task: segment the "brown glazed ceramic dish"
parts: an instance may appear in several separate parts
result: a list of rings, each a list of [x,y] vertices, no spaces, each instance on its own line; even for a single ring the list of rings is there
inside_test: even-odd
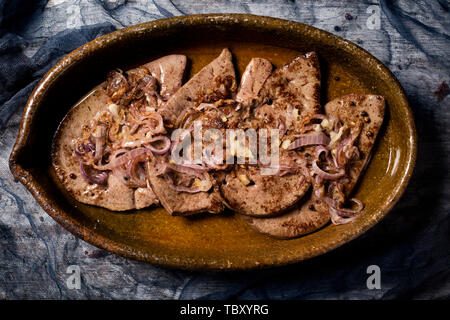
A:
[[[272,18],[233,14],[176,17],[142,24],[123,29],[94,40],[66,56],[47,73],[34,90],[26,105],[18,137],[10,158],[10,167],[14,177],[26,186],[46,212],[65,228],[77,236],[94,245],[123,256],[160,265],[188,269],[233,270],[285,265],[325,253],[359,236],[382,219],[399,199],[405,189],[413,170],[416,154],[416,134],[412,112],[401,86],[387,68],[370,54],[350,42],[326,32],[303,24]],[[160,208],[119,213],[79,203],[66,194],[59,184],[51,168],[50,153],[52,138],[61,119],[77,101],[105,79],[106,71],[116,68],[127,69],[167,54],[175,53],[186,54],[189,59],[189,77],[214,58],[223,47],[228,47],[234,55],[236,65],[240,74],[252,57],[269,58],[277,67],[303,52],[315,50],[320,54],[322,74],[322,103],[348,93],[380,94],[387,100],[387,114],[370,164],[355,194],[366,204],[361,216],[355,223],[339,226],[329,225],[311,234],[292,240],[278,240],[259,233],[248,226],[238,215],[230,213],[217,216],[203,215],[189,218],[173,217]]]

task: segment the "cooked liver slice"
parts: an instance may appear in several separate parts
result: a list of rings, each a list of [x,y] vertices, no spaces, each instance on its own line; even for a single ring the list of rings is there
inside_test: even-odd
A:
[[[279,127],[280,121],[285,122],[288,130],[294,130],[295,126],[294,122],[287,124],[286,120],[287,108],[292,112],[293,108],[297,108],[301,116],[313,114],[320,111],[320,74],[318,58],[316,53],[312,52],[296,58],[287,64],[275,70],[267,79],[258,94],[259,101],[268,101],[253,110],[254,125],[260,128],[274,129]],[[284,176],[268,175],[261,175],[258,168],[249,167],[244,169],[236,166],[234,175],[230,174],[223,181],[219,181],[220,190],[223,197],[233,209],[243,214],[258,217],[277,215],[293,207],[304,195],[310,187],[310,182],[300,173],[292,173]],[[249,78],[264,75],[267,71],[266,65],[255,64],[246,68],[253,71]],[[251,185],[243,185],[238,175],[245,175],[252,181]]]
[[[159,199],[162,206],[172,215],[190,215],[203,212],[215,213],[219,213],[223,211],[224,207],[222,199],[217,191],[213,189],[209,192],[189,193],[183,192],[179,192],[171,188],[164,178],[153,175],[150,176],[150,181],[153,190]]]
[[[320,69],[318,57],[315,52],[310,52],[296,58],[289,63],[275,70],[265,82],[259,94],[262,97],[268,98],[279,103],[281,105],[291,104],[293,107],[298,109],[301,117],[307,114],[314,114],[322,112],[320,104]]]
[[[219,56],[209,64],[203,68],[175,93],[175,94],[160,111],[166,123],[170,125],[178,126],[177,120],[182,113],[190,111],[196,106],[196,100],[209,89],[213,90],[218,77],[231,77],[234,81],[235,73],[231,54],[228,49],[224,49]],[[202,212],[218,213],[224,210],[223,200],[219,192],[214,188],[207,192],[190,193],[177,191],[171,188],[165,179],[159,176],[154,175],[150,175],[150,182],[153,190],[164,208],[173,215],[189,215]]]
[[[94,93],[88,97],[80,104],[70,110],[61,123],[54,137],[52,151],[52,162],[58,177],[65,188],[75,199],[81,202],[102,207],[116,211],[122,211],[136,208],[135,201],[135,189],[131,188],[120,182],[121,177],[117,177],[110,173],[107,185],[103,186],[89,183],[81,176],[79,163],[74,154],[72,141],[82,136],[82,127],[90,121],[100,111],[108,107],[106,90],[100,85]],[[142,69],[146,67],[168,93],[177,90],[181,84],[186,62],[186,57],[182,55],[170,55],[156,60],[138,68],[130,70],[126,73],[138,76]],[[144,188],[136,189],[138,202],[137,206],[141,208],[159,203],[153,192]]]
[[[135,206],[136,209],[140,209],[148,207],[154,205],[159,204],[159,200],[151,188],[152,187],[148,187],[146,188],[137,188],[134,194],[134,198]]]
[[[244,220],[253,228],[262,233],[278,238],[287,239],[313,232],[325,225],[329,221],[330,217],[328,211],[328,206],[322,201],[308,200],[299,207],[280,216],[267,218],[256,218],[244,216]]]
[[[361,173],[366,166],[371,154],[373,146],[384,119],[385,107],[385,100],[382,96],[378,95],[350,94],[333,100],[327,103],[324,108],[327,115],[336,116],[345,123],[356,122],[359,120],[363,125],[359,139],[355,144],[358,148],[361,154],[361,158],[351,165],[349,174],[351,182],[344,185],[344,189],[345,193],[349,194],[357,182]],[[362,116],[363,111],[367,113],[367,116]]]
[[[385,108],[385,102],[383,97],[375,95],[350,94],[331,101],[325,105],[325,111],[327,115],[337,117],[345,123],[356,122],[360,119],[363,112],[366,112],[371,122],[363,121],[363,125],[360,137],[356,143],[361,153],[361,158],[352,165],[349,173],[350,177],[350,182],[344,185],[345,194],[349,195],[360,177],[366,165],[369,158],[377,135],[382,124]],[[327,223],[330,218],[327,205],[322,201],[311,198],[300,207],[278,217],[272,218],[246,218],[246,220],[252,227],[261,232],[279,238],[293,238],[315,231]]]
[[[236,100],[240,102],[246,103],[257,97],[258,94],[267,78],[269,77],[272,72],[273,67],[270,61],[266,59],[260,58],[253,58],[249,63],[246,68],[242,76],[240,86],[238,92],[236,96]]]
[[[168,55],[153,61],[144,65],[149,70],[153,77],[157,78],[161,84],[160,91],[160,95],[164,97],[169,97],[176,93],[182,85],[183,77],[186,65],[187,59],[185,55]]]
[[[159,110],[164,119],[165,123],[169,126],[176,128],[178,124],[177,121],[183,113],[187,112],[196,106],[196,101],[200,94],[204,94],[209,89],[214,89],[215,81],[218,76],[224,78],[228,76],[235,78],[235,74],[231,52],[225,48],[217,58],[203,68],[195,75],[173,95],[164,107]]]
[[[302,175],[292,174],[280,177],[275,175],[267,176],[260,174],[260,168],[253,167],[243,168],[235,166],[235,176],[231,174],[225,175],[225,181],[220,181],[222,195],[227,201],[230,206],[236,211],[246,215],[259,216],[275,215],[291,207],[308,191],[310,184]],[[239,178],[239,175],[245,175],[252,182],[248,185],[244,186]]]
[[[97,112],[105,106],[107,96],[104,90],[99,88],[83,102],[70,110],[61,123],[54,138],[52,153],[52,162],[57,175],[67,191],[77,200],[83,203],[94,205],[117,211],[129,210],[134,208],[134,190],[128,187],[120,181],[120,178],[110,174],[108,178],[108,182],[106,186],[91,184],[83,178],[80,172],[80,165],[73,153],[73,146],[72,141],[80,137],[82,133],[82,126],[95,116]]]
[[[152,76],[159,80],[160,86],[160,94],[162,97],[169,98],[175,94],[182,85],[187,59],[185,55],[168,55],[153,61],[144,65],[150,72]],[[135,205],[136,209],[140,209],[154,205],[158,205],[159,201],[155,194],[151,189],[151,186],[146,188],[137,188],[134,195],[135,199]]]

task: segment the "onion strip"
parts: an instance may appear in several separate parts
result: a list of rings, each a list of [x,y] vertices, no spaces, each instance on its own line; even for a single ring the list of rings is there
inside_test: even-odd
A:
[[[322,132],[313,132],[315,133],[303,134],[297,135],[298,138],[288,146],[288,149],[291,150],[304,146],[313,145],[328,145],[331,139]]]

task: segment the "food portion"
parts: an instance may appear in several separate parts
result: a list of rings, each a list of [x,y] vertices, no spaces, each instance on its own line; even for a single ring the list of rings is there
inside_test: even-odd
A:
[[[323,201],[317,200],[313,197],[310,196],[308,200],[298,205],[298,207],[289,211],[282,215],[275,217],[257,219],[252,217],[244,216],[244,220],[253,228],[260,232],[277,238],[284,239],[295,238],[315,231],[319,229],[330,221],[330,215],[327,204]]]
[[[236,101],[246,104],[249,104],[253,102],[253,100],[257,98],[260,91],[267,79],[272,73],[273,67],[270,61],[266,59],[260,58],[253,58],[249,63],[246,68],[241,78],[241,81],[238,93],[236,95]]]
[[[325,105],[325,115],[320,118],[320,123],[312,126],[314,132],[323,132],[330,136],[329,144],[316,146],[313,155],[309,160],[307,166],[313,187],[311,197],[297,208],[278,217],[262,219],[246,218],[247,222],[260,232],[279,238],[293,238],[317,230],[331,220],[335,224],[345,224],[353,221],[358,218],[358,214],[363,208],[363,204],[358,199],[348,198],[369,160],[378,133],[384,117],[385,102],[383,97],[375,95],[367,95],[351,94],[331,101]]]
[[[168,127],[184,128],[189,135],[193,130],[194,120],[201,121],[204,127],[211,126],[219,129],[227,127],[228,123],[222,120],[226,116],[224,112],[226,100],[231,99],[236,89],[235,73],[231,54],[228,49],[224,49],[219,57],[206,66],[188,81],[168,102],[160,111]],[[196,163],[182,164],[171,163],[171,153],[158,157],[151,166],[155,167],[159,165],[163,168],[159,171],[149,170],[148,179],[155,193],[166,210],[173,215],[189,215],[202,212],[218,213],[224,211],[224,203],[217,189],[215,182],[208,173],[209,168]],[[174,146],[182,141],[174,141]]]
[[[310,181],[305,177],[304,166],[300,163],[296,153],[283,147],[286,141],[297,132],[297,128],[301,119],[317,112],[320,108],[320,74],[318,58],[315,53],[309,53],[295,59],[289,63],[271,73],[264,82],[259,91],[252,97],[258,102],[253,106],[251,116],[242,125],[256,130],[263,129],[278,129],[278,141],[269,141],[279,146],[279,162],[276,170],[271,174],[265,175],[260,172],[260,166],[248,166],[244,168],[239,165],[234,166],[233,174],[225,174],[225,179],[219,182],[222,195],[230,205],[232,209],[243,214],[260,217],[265,216],[276,215],[288,209],[300,200],[310,187]],[[258,84],[258,76],[266,73],[265,64],[259,64],[252,68],[252,61],[243,76],[239,94],[246,88],[245,83],[253,77]],[[249,180],[248,184],[242,184],[242,176]]]
[[[107,74],[107,81],[75,107],[71,109],[61,123],[54,137],[52,153],[52,161],[55,171],[64,187],[77,200],[84,203],[99,206],[116,211],[121,211],[145,207],[160,203],[155,195],[149,185],[145,170],[145,161],[155,154],[168,152],[170,145],[170,140],[164,127],[162,117],[156,110],[165,105],[168,100],[181,86],[186,65],[186,57],[182,55],[170,55],[128,71],[114,70]]]
[[[177,127],[189,112],[196,108],[201,103],[211,103],[229,97],[232,92],[233,81],[235,81],[235,72],[231,53],[228,49],[224,49],[218,57],[206,66],[189,80],[173,97],[160,111],[160,113],[168,127]]]
[[[349,223],[357,219],[365,205],[350,195],[368,162],[377,136],[383,121],[385,105],[383,96],[352,94],[328,102],[322,109],[320,99],[320,69],[318,55],[314,52],[306,53],[275,69],[269,60],[262,58],[252,58],[242,76],[238,87],[231,52],[225,48],[220,54],[183,85],[187,58],[182,55],[170,55],[125,72],[116,69],[107,74],[106,81],[67,114],[55,134],[52,153],[53,166],[64,188],[79,201],[117,211],[145,208],[151,206],[162,205],[170,214],[186,216],[203,212],[218,214],[224,212],[227,207],[241,215],[250,226],[263,233],[279,238],[293,238],[315,231],[330,222],[336,225]]]

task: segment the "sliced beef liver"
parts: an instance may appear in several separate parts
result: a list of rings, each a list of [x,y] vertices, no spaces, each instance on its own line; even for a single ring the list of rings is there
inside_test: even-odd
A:
[[[128,187],[120,181],[121,177],[109,174],[107,185],[103,185],[91,184],[82,177],[80,170],[80,165],[78,159],[74,156],[73,141],[82,135],[82,127],[100,111],[106,104],[107,95],[103,89],[99,88],[96,92],[89,96],[83,103],[78,105],[70,110],[61,123],[55,135],[53,144],[52,155],[52,163],[58,177],[65,188],[76,200],[87,204],[94,205],[117,211],[129,210],[134,208],[134,189]]]
[[[185,216],[203,212],[216,213],[222,212],[224,208],[223,201],[213,181],[213,187],[206,192],[190,193],[178,191],[172,188],[164,175],[160,174],[165,169],[156,169],[159,168],[163,168],[168,161],[167,156],[156,156],[154,161],[148,163],[149,181],[155,194],[159,200],[161,205],[173,216],[181,215]],[[194,177],[190,175],[182,173],[177,173],[176,176],[175,183],[180,182],[190,182]]]
[[[227,121],[221,120],[220,116],[223,115],[221,111],[208,112],[207,110],[197,111],[196,110],[200,103],[214,103],[218,99],[213,95],[222,93],[224,98],[230,98],[231,92],[221,93],[216,91],[220,89],[220,85],[230,81],[235,83],[235,73],[231,54],[228,49],[224,49],[218,57],[202,69],[195,75],[182,87],[175,94],[160,111],[166,123],[176,127],[183,124],[184,128],[188,128],[190,123],[187,119],[190,117],[195,117],[204,124],[205,128],[210,127],[221,129],[225,129],[227,125]],[[150,182],[153,190],[163,206],[167,211],[173,215],[189,215],[202,212],[218,213],[224,210],[223,199],[215,186],[207,192],[190,193],[174,190],[162,176],[154,174],[150,174]],[[187,174],[177,174],[182,177],[189,178]]]
[[[228,77],[235,79],[235,74],[231,52],[225,48],[217,58],[203,68],[195,75],[173,95],[164,107],[160,110],[165,122],[168,126],[176,128],[180,124],[176,121],[184,117],[182,116],[198,105],[198,99],[210,91],[214,91],[218,79],[224,79]]]
[[[82,136],[82,127],[87,124],[98,112],[107,108],[108,104],[108,95],[106,86],[100,85],[95,93],[91,95],[80,104],[71,109],[60,124],[53,141],[52,156],[53,166],[62,184],[77,200],[84,203],[98,206],[117,211],[129,210],[137,207],[141,208],[159,203],[151,189],[145,188],[134,189],[121,182],[122,177],[116,176],[110,173],[106,185],[89,184],[81,175],[79,162],[74,155],[73,141]],[[160,94],[166,94],[176,91],[180,86],[182,81],[186,63],[186,57],[182,55],[171,55],[156,60],[138,68],[127,71],[128,81],[138,81],[150,73],[157,79],[161,90]],[[135,193],[137,202],[135,205]]]
[[[385,102],[383,97],[376,95],[371,95],[351,94],[331,101],[325,105],[325,111],[328,116],[334,116],[338,118],[345,124],[362,124],[361,134],[355,144],[360,151],[360,158],[351,164],[348,172],[350,180],[343,183],[346,196],[350,194],[361,175],[369,159],[377,136],[383,122],[385,107]],[[317,230],[328,222],[330,218],[327,205],[323,202],[312,197],[300,207],[278,217],[272,218],[246,218],[246,220],[252,227],[261,232],[279,238],[294,238]]]
[[[299,207],[280,216],[267,218],[256,218],[244,216],[244,220],[253,228],[260,232],[277,238],[286,239],[298,237],[298,236],[313,232],[325,225],[330,219],[328,211],[328,207],[325,202],[318,200],[308,200],[300,205]]]
[[[185,70],[186,64],[187,59],[185,55],[168,55],[153,61],[149,63],[144,65],[150,72],[152,76],[158,79],[160,84],[160,94],[163,98],[168,99],[177,92],[182,85],[183,78]]]
[[[361,134],[355,144],[358,148],[360,152],[360,158],[350,166],[349,175],[350,181],[344,184],[344,190],[346,194],[350,193],[357,182],[360,176],[371,156],[372,149],[376,140],[378,134],[383,122],[385,110],[385,100],[382,96],[378,95],[351,94],[333,100],[327,103],[324,108],[327,115],[335,116],[345,123],[354,123],[362,125]]]
[[[300,117],[320,112],[320,74],[318,58],[315,53],[310,53],[296,58],[289,63],[277,69],[267,78],[258,94],[257,99],[262,103],[253,110],[252,117],[248,122],[253,129],[282,129],[286,131],[295,131],[295,122],[301,120],[292,118],[288,113],[297,108]],[[245,215],[256,216],[260,217],[265,216],[277,215],[293,207],[304,195],[310,187],[310,181],[304,177],[303,173],[299,171],[282,176],[272,175],[261,175],[258,168],[251,167],[243,168],[236,166],[234,174],[228,174],[219,184],[221,193],[224,198],[233,209]],[[253,71],[247,75],[250,79],[267,73],[267,67],[258,63],[246,69]],[[241,181],[243,175],[252,182],[245,186]],[[280,157],[284,156],[284,150],[280,148]],[[246,87],[241,85],[241,90]]]
[[[223,196],[232,209],[243,214],[253,216],[262,216],[275,215],[293,206],[306,193],[310,186],[310,184],[303,175],[291,174],[284,176],[279,176],[273,175],[269,176],[261,175],[260,168],[249,166],[243,169],[239,166],[235,166],[233,174],[226,174],[224,180],[220,181],[220,189]],[[241,180],[242,175],[251,182],[247,185],[244,185]]]
[[[310,52],[296,58],[289,63],[275,70],[265,82],[259,94],[260,97],[276,102],[284,107],[289,104],[293,107],[298,109],[300,116],[305,116],[309,114],[314,114],[322,112],[320,104],[320,69],[318,57],[315,52]]]
[[[165,179],[156,175],[152,175],[150,178],[151,185],[153,190],[159,199],[162,206],[172,215],[190,215],[203,212],[216,213],[222,212],[224,208],[221,196],[217,191],[213,189],[209,192],[189,193],[177,191],[171,188]]]
[[[168,55],[148,63],[143,66],[150,71],[151,75],[157,79],[159,83],[159,93],[163,98],[165,100],[169,100],[178,90],[181,87],[186,66],[187,59],[185,55]],[[134,195],[136,209],[139,209],[159,204],[159,200],[151,188],[151,185],[146,188],[137,188]],[[164,106],[165,102],[161,105]]]
[[[135,207],[136,209],[140,209],[148,207],[159,204],[159,200],[153,191],[151,187],[146,187],[148,188],[137,188],[134,194],[134,199]]]
[[[270,61],[266,59],[260,58],[253,58],[249,63],[246,68],[241,78],[241,84],[240,82],[239,90],[236,96],[236,100],[243,103],[247,103],[256,98],[264,83],[272,72],[273,67]]]

